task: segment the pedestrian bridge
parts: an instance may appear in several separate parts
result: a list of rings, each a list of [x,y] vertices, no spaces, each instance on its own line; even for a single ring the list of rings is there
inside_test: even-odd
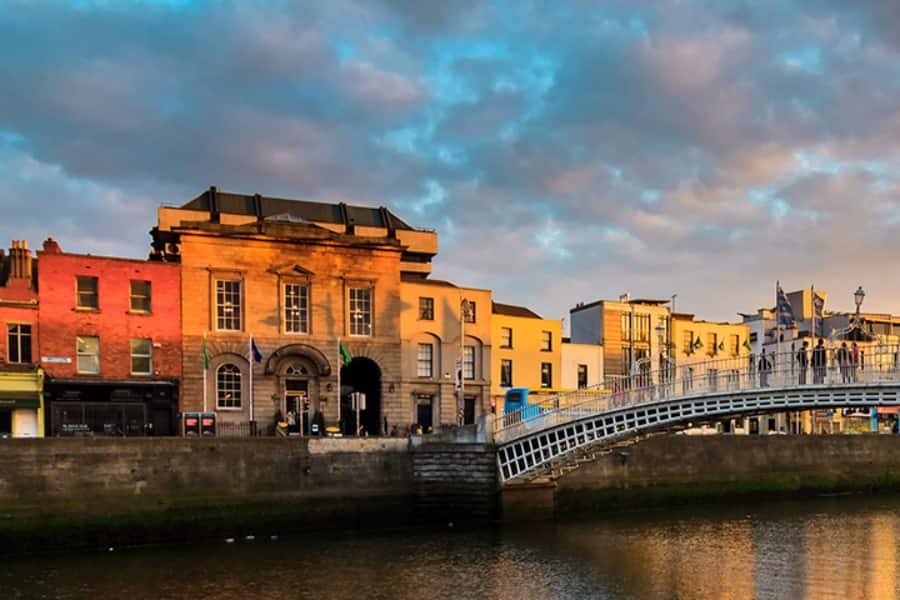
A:
[[[900,366],[897,346],[868,347],[856,357],[833,348],[825,349],[814,357],[810,351],[807,368],[803,366],[796,353],[716,360],[680,365],[607,381],[599,386],[558,395],[538,404],[505,414],[498,420],[494,435],[499,473],[503,482],[534,476],[553,467],[576,461],[587,452],[656,431],[672,431],[733,416],[756,415],[813,409],[863,408],[900,405]]]

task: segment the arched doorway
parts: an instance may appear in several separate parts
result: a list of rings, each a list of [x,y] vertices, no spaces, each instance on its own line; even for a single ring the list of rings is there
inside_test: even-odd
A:
[[[381,435],[381,371],[378,365],[370,359],[362,357],[354,357],[350,363],[341,368],[341,400],[342,430],[345,435],[355,435],[358,429],[351,393],[358,392],[365,394],[365,409],[359,412],[359,422],[369,435]]]

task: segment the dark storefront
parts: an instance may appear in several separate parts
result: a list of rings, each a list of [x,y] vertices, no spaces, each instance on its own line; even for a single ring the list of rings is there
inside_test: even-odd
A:
[[[57,379],[45,384],[45,402],[47,410],[46,436],[103,436],[124,437],[147,436],[172,436],[177,434],[178,385],[174,382],[162,381],[136,382],[127,381],[117,382],[104,381],[90,382]]]

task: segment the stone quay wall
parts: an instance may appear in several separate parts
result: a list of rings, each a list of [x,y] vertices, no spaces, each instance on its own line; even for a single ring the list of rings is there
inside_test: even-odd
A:
[[[410,440],[398,438],[204,438],[58,439],[0,441],[0,555],[58,547],[161,543],[304,533],[322,530],[417,525],[430,518],[463,521],[488,514],[492,511],[481,503],[485,495],[472,491],[480,486],[495,490],[497,485],[483,477],[475,484],[465,483],[465,470],[453,466],[453,460],[485,464],[495,456],[489,447],[465,447],[457,454],[452,443],[433,451],[427,443],[412,451]],[[427,497],[448,491],[446,487],[432,488],[424,483],[430,468],[421,466],[416,476],[413,463],[423,464],[422,458],[457,474],[460,493]],[[419,504],[442,507],[440,511],[416,510]]]
[[[606,454],[567,473],[555,481],[521,486],[507,486],[503,493],[504,518],[510,520],[562,517],[603,511],[612,512],[644,506],[663,506],[705,501],[765,498],[851,492],[900,491],[900,435],[865,435],[713,436],[659,435],[623,449]]]

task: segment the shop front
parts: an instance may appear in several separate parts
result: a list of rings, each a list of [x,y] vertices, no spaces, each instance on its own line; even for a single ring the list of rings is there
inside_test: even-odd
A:
[[[39,369],[24,369],[20,371],[0,371],[0,438],[26,438],[43,437],[44,425],[43,396],[43,371]]]
[[[54,379],[45,385],[45,398],[49,417],[46,429],[47,436],[60,437],[82,436],[93,437],[101,436],[118,437],[173,436],[178,434],[178,384],[172,381],[153,381],[143,382],[121,381],[91,381]]]

